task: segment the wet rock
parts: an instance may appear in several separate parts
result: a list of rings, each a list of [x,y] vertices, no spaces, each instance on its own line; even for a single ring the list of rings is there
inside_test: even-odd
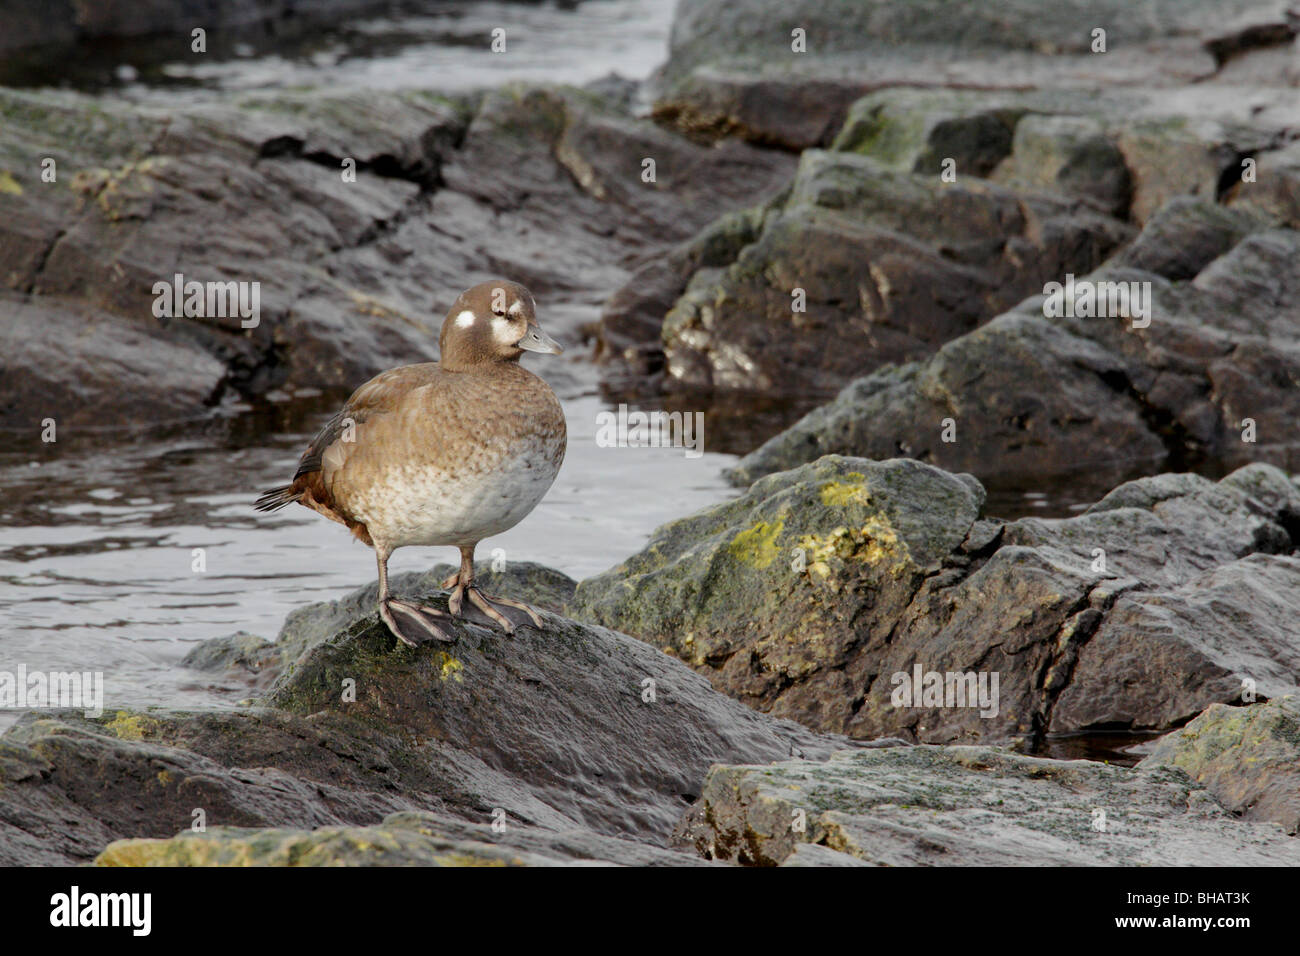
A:
[[[806,466],[764,477],[739,498],[660,528],[644,551],[578,586],[571,613],[647,640],[690,663],[721,690],[763,711],[864,740],[888,735],[932,744],[981,740],[1037,746],[1045,735],[1096,729],[1170,730],[1213,703],[1238,701],[1247,676],[1267,695],[1292,692],[1300,663],[1300,643],[1287,629],[1297,610],[1300,489],[1276,468],[1250,465],[1216,483],[1194,475],[1163,475],[1122,485],[1083,515],[1068,519],[978,520],[984,493],[978,482],[901,458],[883,462],[828,456]]]
[[[1122,217],[1129,211],[1132,190],[1131,175],[1122,152],[1107,134],[1105,126],[1093,116],[1025,116],[1015,126],[1014,139],[1005,162],[996,170],[998,179],[1045,188],[1056,188],[1069,194],[1094,199],[1104,210]]]
[[[755,76],[745,73],[734,74],[706,68],[693,72],[653,106],[654,119],[695,139],[711,142],[734,137],[766,146],[797,151],[812,147],[827,147],[843,124],[850,106],[869,88],[865,82],[848,78],[826,78],[795,76]]]
[[[1050,761],[983,747],[921,747],[836,753],[826,761],[792,760],[769,766],[724,766],[711,769],[700,802],[677,827],[677,841],[706,857],[752,865],[844,865],[925,866],[1015,865],[1298,865],[1300,845],[1274,824],[1241,822],[1183,775],[1166,769],[1132,770],[1086,761]]]
[[[310,604],[289,613],[274,644],[279,660],[275,666],[277,672],[298,659],[309,649],[327,640],[359,619],[376,613],[379,584],[375,581],[351,592],[337,600]],[[553,613],[562,614],[576,587],[576,582],[563,573],[533,562],[511,562],[502,570],[495,570],[490,561],[481,561],[475,564],[475,581],[489,594],[506,594]],[[408,572],[392,575],[389,580],[391,592],[400,598],[411,599],[438,588],[457,568],[449,564],[438,564],[426,572]]]
[[[937,173],[945,160],[952,160],[959,175],[985,176],[1019,188],[1048,189],[1091,200],[1101,209],[1144,225],[1154,212],[1176,197],[1191,196],[1214,201],[1222,191],[1225,178],[1239,173],[1239,157],[1272,148],[1285,137],[1285,128],[1276,116],[1245,119],[1217,93],[1196,97],[1161,89],[1089,91],[1054,89],[1009,92],[903,88],[879,91],[854,103],[832,148],[868,155],[895,169]]]
[[[1051,719],[1057,728],[1176,727],[1212,700],[1229,702],[1241,699],[1249,681],[1257,681],[1274,693],[1295,687],[1296,642],[1293,628],[1288,623],[1300,609],[1300,561],[1291,555],[1255,554],[1193,576],[1171,588],[1121,595],[1079,655],[1068,687],[1061,692]],[[1147,700],[1134,691],[1139,687],[1152,694]]]
[[[1300,828],[1300,709],[1294,696],[1286,696],[1240,708],[1214,704],[1186,726],[1159,740],[1138,767],[1145,770],[1163,767],[1179,769],[1208,790],[1220,804],[1247,821],[1275,821],[1293,836]]]
[[[1035,90],[1083,91],[1094,98],[1104,91],[1173,88],[1217,82],[1248,88],[1291,85],[1284,50],[1296,31],[1280,5],[1266,0],[1241,0],[1230,5],[1151,0],[1135,6],[1117,1],[1085,7],[1059,0],[1022,0],[992,12],[973,4],[895,0],[867,5],[854,3],[688,0],[677,7],[667,62],[658,73],[657,115],[698,136],[736,136],[789,148],[823,145],[825,133],[852,94],[903,87],[973,89],[1017,94]],[[1098,28],[1105,30],[1105,52],[1095,49]],[[820,103],[809,101],[810,88],[822,92]],[[805,52],[800,52],[794,30],[802,31]]]
[[[1183,117],[1156,117],[1136,121],[1126,126],[1118,137],[1117,145],[1133,178],[1131,215],[1139,223],[1145,223],[1154,212],[1174,197],[1189,195],[1211,201],[1217,199],[1220,183],[1226,171],[1237,162],[1238,141],[1255,139],[1249,134],[1234,134],[1220,125]]]
[[[1228,187],[1224,199],[1232,208],[1251,212],[1290,228],[1300,228],[1300,144],[1291,144],[1275,150],[1262,150],[1255,156],[1243,156],[1233,171],[1238,180]],[[1247,159],[1253,163],[1254,169],[1249,174],[1253,180],[1248,182],[1240,178],[1248,172]]]
[[[1264,218],[1247,210],[1221,206],[1189,197],[1180,197],[1170,201],[1147,224],[1136,240],[1119,254],[1120,262],[1174,281],[1190,280],[1219,256],[1226,254],[1239,242],[1266,222]]]
[[[598,358],[618,358],[622,365],[642,375],[663,370],[663,357],[659,339],[663,318],[684,291],[692,275],[703,269],[715,270],[733,263],[742,250],[758,238],[766,210],[762,207],[731,213],[708,225],[697,235],[673,247],[665,255],[646,261],[604,305],[598,330]]]
[[[874,80],[910,77],[920,85],[980,77],[985,83],[1010,87],[1032,76],[1043,84],[1076,82],[1086,75],[1099,87],[1143,81],[1168,84],[1215,73],[1217,65],[1258,46],[1282,43],[1295,32],[1280,5],[1266,0],[1236,0],[1226,3],[1145,0],[1136,5],[1114,0],[1084,6],[1059,0],[1018,0],[995,11],[975,5],[889,0],[879,3],[752,0],[685,0],[676,11],[668,58],[660,77],[667,85],[707,65],[800,74],[847,73],[854,67]],[[1094,52],[1094,29],[1106,29],[1106,54]],[[804,29],[807,54],[794,50],[791,31]],[[918,66],[910,75],[900,72],[909,58],[903,52]]]
[[[324,827],[314,830],[215,827],[204,833],[182,834],[167,840],[141,839],[114,841],[94,861],[99,866],[534,866],[583,865],[682,866],[703,865],[703,861],[685,853],[581,830],[555,831],[515,826],[498,833],[490,824],[471,824],[451,817],[424,812],[410,811],[388,815],[381,823],[364,827]]]
[[[900,89],[877,92],[854,102],[831,149],[870,157],[889,167],[903,171],[940,175],[945,159],[953,159],[957,174],[985,177],[1013,152],[1013,137],[1032,100],[961,91]]]
[[[1124,226],[1079,204],[1048,196],[1026,195],[974,179],[946,185],[936,177],[894,173],[856,155],[809,150],[804,153],[787,202],[764,218],[762,233],[724,269],[701,269],[663,321],[662,340],[668,379],[675,385],[790,392],[842,384],[866,368],[917,357],[976,326],[1065,272],[1083,272],[1100,263],[1128,234]]]
[[[234,397],[261,395],[278,386],[354,386],[384,368],[434,357],[444,307],[469,283],[505,273],[527,284],[543,303],[561,296],[569,306],[551,323],[562,335],[575,329],[639,265],[735,208],[749,206],[784,185],[795,160],[735,142],[714,150],[674,136],[592,91],[513,86],[481,96],[445,97],[421,91],[261,94],[229,102],[163,111],[69,93],[0,91],[0,241],[6,302],[20,347],[3,355],[5,378],[24,385],[2,395],[0,426],[26,426],[47,416],[69,422],[93,407],[97,425],[116,426],[138,419],[137,403],[150,404],[152,421],[193,418]],[[234,315],[156,317],[154,285],[179,273],[187,280],[258,283],[260,314],[253,320]],[[102,369],[78,349],[83,341],[111,359]],[[41,181],[43,159],[56,160],[57,182]],[[115,376],[146,383],[138,390],[109,386]],[[644,157],[656,161],[654,181],[642,180]],[[348,159],[356,164],[356,182],[343,179]]]
[[[47,419],[56,424],[55,439],[68,437],[69,429],[98,429],[122,420],[153,421],[163,416],[162,409],[180,409],[191,418],[203,413],[223,396],[229,367],[194,342],[150,335],[148,327],[122,323],[119,317],[99,308],[75,301],[45,300],[38,309],[23,295],[0,289],[0,425],[23,429],[33,440],[45,430]]]
[[[180,666],[215,675],[237,675],[248,680],[252,686],[264,689],[270,686],[284,664],[277,645],[249,632],[241,631],[233,634],[206,640],[197,645],[182,658]]]
[[[668,62],[659,74],[656,118],[696,138],[724,142],[737,139],[793,150],[822,146],[869,158],[894,171],[935,178],[945,164],[954,163],[959,183],[944,190],[932,182],[933,208],[908,208],[888,236],[900,250],[879,241],[873,230],[890,228],[860,209],[831,206],[846,217],[765,215],[762,233],[732,261],[697,267],[686,283],[677,268],[658,262],[616,296],[606,337],[636,372],[672,389],[836,388],[874,365],[917,359],[990,318],[983,307],[1010,308],[1017,293],[1034,294],[1046,280],[1081,274],[1079,262],[1099,263],[1126,235],[1099,242],[1097,226],[1080,222],[1076,210],[1052,215],[1048,238],[1034,234],[1042,207],[1035,207],[1023,232],[1013,216],[1000,215],[983,253],[961,239],[931,234],[950,195],[984,176],[1006,188],[1013,203],[1047,193],[1144,226],[1168,204],[1192,197],[1212,204],[1241,177],[1241,158],[1272,154],[1286,143],[1298,108],[1290,77],[1279,68],[1251,87],[1220,73],[1237,58],[1287,43],[1295,29],[1275,3],[1246,0],[1228,10],[1213,4],[1144,3],[1141,24],[1118,6],[1084,12],[1069,3],[1026,2],[1024,30],[969,6],[819,4],[696,0],[678,7]],[[1288,186],[1258,192],[1254,201],[1285,213]],[[809,292],[809,311],[801,316],[790,309],[793,288]],[[805,31],[809,53],[791,50],[791,31]],[[1098,26],[1106,31],[1106,52],[1091,49]],[[870,166],[856,173],[874,184],[881,176]],[[1003,260],[990,263],[1001,236]]]
[[[1083,279],[1095,289],[1102,283],[1138,283],[1139,295],[1148,294],[1149,326],[1108,307],[1106,317],[1048,316],[1044,295],[1036,296],[974,331],[947,343],[925,361],[884,369],[849,384],[838,397],[740,461],[732,473],[739,483],[831,453],[885,458],[901,453],[992,480],[1003,474],[1048,476],[1119,461],[1178,468],[1209,455],[1237,462],[1260,457],[1285,463],[1300,399],[1290,384],[1300,373],[1295,327],[1284,304],[1300,296],[1299,234],[1289,229],[1258,229],[1247,214],[1182,201],[1154,218],[1132,249]],[[955,441],[942,441],[946,419],[955,423]]]
[[[709,764],[720,761],[771,761],[795,754],[824,755],[848,742],[758,714],[712,690],[704,678],[640,641],[543,612],[543,630],[521,625],[513,637],[471,621],[454,624],[456,643],[412,649],[399,646],[369,607],[289,666],[259,706],[226,712],[120,712],[93,719],[71,712],[26,715],[0,738],[0,859],[9,864],[89,861],[116,839],[168,839],[190,828],[201,809],[204,825],[299,831],[380,826],[393,855],[455,853],[444,841],[485,840],[484,827],[502,818],[509,827],[544,829],[548,836],[525,837],[510,851],[612,860],[619,838],[658,848],[697,791]],[[359,860],[363,834],[222,835],[214,848],[188,844],[138,852],[180,862],[210,852],[225,859],[243,858],[268,844],[266,861],[297,853]],[[480,826],[471,830],[434,826],[434,840],[394,833],[386,815],[418,810]],[[641,846],[618,862],[644,862],[658,855]],[[426,589],[419,597],[445,609],[446,594]],[[596,836],[571,839],[571,830]]]
[[[26,330],[24,351],[5,354],[6,368],[58,342],[67,359],[41,368],[51,400],[45,413],[66,421],[91,406],[100,425],[113,426],[138,418],[132,403],[166,388],[169,376],[190,376],[193,386],[168,390],[172,400],[153,401],[150,421],[193,417],[236,392],[259,392],[289,379],[314,386],[351,380],[424,352],[437,329],[430,323],[396,321],[400,309],[371,281],[341,273],[336,260],[365,254],[387,227],[426,202],[420,181],[432,168],[412,159],[466,122],[451,104],[419,95],[322,97],[161,113],[74,95],[4,91],[0,96],[6,131],[0,153],[16,187],[0,198],[5,214],[0,246],[22,250],[3,279],[19,296],[16,319]],[[156,315],[155,283],[172,283],[177,272],[186,280],[259,283],[259,313],[245,318],[226,308],[211,316]],[[367,146],[355,142],[343,153],[358,163],[358,183],[343,183],[341,158],[326,153],[357,124],[337,121],[349,109],[386,129]],[[96,364],[77,348],[99,339],[120,368],[95,375]],[[110,388],[100,382],[110,373],[158,383],[151,389]],[[60,335],[47,316],[58,310],[80,321],[73,334]],[[26,402],[7,406],[3,425],[22,424],[33,412]],[[305,324],[300,303],[313,297],[331,300]],[[56,161],[57,181],[40,181],[43,157]],[[92,374],[68,380],[73,369],[92,369]]]

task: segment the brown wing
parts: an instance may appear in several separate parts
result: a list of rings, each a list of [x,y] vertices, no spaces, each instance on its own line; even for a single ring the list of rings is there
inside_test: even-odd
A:
[[[369,424],[393,412],[412,391],[437,381],[441,374],[438,363],[425,363],[390,370],[380,374],[357,389],[339,412],[326,422],[310,443],[301,457],[291,485],[269,491],[258,500],[258,510],[270,511],[295,501],[349,527],[357,537],[368,544],[372,543],[364,525],[354,519],[336,501],[332,479],[346,464],[348,459],[363,442]]]

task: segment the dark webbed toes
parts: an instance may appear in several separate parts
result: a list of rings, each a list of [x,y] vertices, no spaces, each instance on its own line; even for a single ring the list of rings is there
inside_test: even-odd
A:
[[[462,593],[468,596],[471,603],[493,621],[498,624],[507,635],[514,635],[516,625],[506,617],[494,604],[521,610],[528,614],[535,627],[542,628],[542,620],[532,608],[520,602],[486,595],[476,586],[472,585],[465,589],[457,588],[454,605],[448,602],[454,613],[460,613],[460,597]]]
[[[479,596],[488,602],[524,611],[529,617],[536,628],[540,629],[543,625],[542,619],[533,608],[525,603],[502,597],[487,595],[478,590]]]
[[[414,647],[432,640],[451,643],[457,640],[452,632],[437,623],[438,619],[450,623],[450,615],[440,610],[391,599],[379,603],[379,613],[391,632],[402,642]]]

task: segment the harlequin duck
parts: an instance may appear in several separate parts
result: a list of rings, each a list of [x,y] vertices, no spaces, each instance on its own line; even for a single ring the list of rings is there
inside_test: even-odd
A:
[[[254,506],[269,513],[295,501],[347,526],[358,539],[375,549],[378,567],[380,615],[394,635],[411,646],[432,639],[450,641],[447,612],[394,599],[389,593],[386,564],[392,551],[403,546],[456,546],[460,552],[460,569],[442,585],[453,590],[448,603],[451,615],[460,615],[464,597],[510,634],[515,627],[493,604],[523,610],[539,628],[541,620],[533,609],[517,601],[484,595],[473,582],[473,557],[477,542],[513,527],[534,509],[553,483],[565,455],[567,435],[563,410],[551,387],[518,363],[524,351],[559,354],[563,349],[536,324],[533,295],[516,283],[500,280],[479,284],[459,295],[441,327],[441,361],[395,368],[380,374],[356,390],[340,412],[324,425],[302,456],[292,484],[264,492]]]

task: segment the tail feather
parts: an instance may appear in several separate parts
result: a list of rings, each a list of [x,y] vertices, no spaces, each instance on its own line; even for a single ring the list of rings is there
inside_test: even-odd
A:
[[[260,512],[274,512],[292,503],[299,501],[302,497],[302,491],[295,491],[293,485],[287,485],[265,491],[254,503],[254,508]]]

